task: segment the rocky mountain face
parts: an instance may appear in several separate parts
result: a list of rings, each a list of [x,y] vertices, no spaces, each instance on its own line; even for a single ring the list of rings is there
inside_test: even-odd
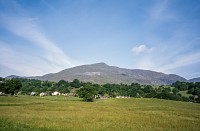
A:
[[[104,63],[96,63],[98,64],[84,65],[75,67],[63,70],[57,73],[45,74],[47,75],[34,77],[34,79],[45,80],[54,81],[58,81],[62,79],[67,81],[71,81],[74,79],[78,79],[84,82],[89,82],[101,84],[110,83],[114,83],[118,84],[120,83],[129,84],[133,83],[148,84],[162,85],[163,84],[165,85],[170,84],[176,81],[187,81],[186,79],[177,75],[173,74],[164,74],[164,73],[147,70],[133,69],[126,69],[113,66],[110,66]]]

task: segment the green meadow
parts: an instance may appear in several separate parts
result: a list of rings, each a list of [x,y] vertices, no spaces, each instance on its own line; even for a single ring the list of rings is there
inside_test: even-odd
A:
[[[68,131],[121,131],[146,130],[151,131],[162,130],[171,131],[169,130],[188,131],[196,131],[200,130],[200,104],[176,101],[165,100],[157,99],[139,98],[121,99],[114,99],[98,100],[94,102],[83,102],[81,99],[73,97],[55,96],[40,97],[36,96],[20,96],[16,97],[6,96],[0,96],[0,131],[9,130],[9,131],[14,130],[24,131],[31,130],[39,130],[54,131],[59,130]]]

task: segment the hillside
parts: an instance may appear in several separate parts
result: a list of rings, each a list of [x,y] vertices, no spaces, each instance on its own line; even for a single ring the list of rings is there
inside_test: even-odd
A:
[[[194,78],[187,81],[191,82],[200,82],[200,77],[196,78]]]
[[[15,75],[11,75],[4,78],[6,78],[6,79],[19,78],[27,78],[25,77]]]
[[[132,83],[149,84],[154,84],[158,85],[165,84],[163,85],[174,83],[172,82],[179,81],[186,81],[186,79],[177,75],[173,74],[166,74],[158,72],[148,70],[132,69],[126,69],[113,66],[110,66],[104,63],[96,63],[98,64],[84,65],[75,67],[63,70],[57,73],[53,73],[44,75],[45,76],[32,77],[35,79],[43,80],[56,81],[63,79],[67,81],[71,81],[74,79],[78,79],[85,82],[100,83],[100,84],[107,83],[118,83],[116,84],[123,83],[128,84]]]

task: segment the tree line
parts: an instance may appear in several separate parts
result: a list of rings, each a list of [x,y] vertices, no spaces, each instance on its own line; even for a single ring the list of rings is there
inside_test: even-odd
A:
[[[61,80],[57,82],[45,81],[30,79],[17,78],[9,79],[0,78],[0,92],[2,92],[6,94],[12,94],[10,95],[17,94],[28,95],[32,92],[52,92],[57,91],[61,93],[68,93],[73,90],[76,90],[77,95],[82,98],[83,98],[84,101],[93,101],[95,97],[96,98],[106,97],[107,98],[114,98],[117,96],[123,96],[139,98],[141,97],[144,98],[155,98],[173,100],[181,101],[194,102],[200,103],[200,82],[193,83],[187,82],[180,82],[178,81],[174,83],[170,86],[166,86],[162,85],[158,87],[156,87],[149,85],[141,85],[137,83],[133,83],[129,85],[125,84],[109,84],[111,83],[103,84],[94,84],[89,82],[85,83],[77,79],[75,79],[71,82],[65,81],[66,80]],[[189,94],[191,94],[191,96],[190,97],[186,97],[181,95],[180,91],[185,91]]]
[[[0,76],[0,92],[2,92],[6,94],[10,94],[12,95],[16,94],[29,95],[32,93],[30,92],[39,92],[37,93],[46,92],[51,92],[58,91],[61,93],[69,93],[71,88],[77,88],[81,87],[81,83],[78,79],[74,79],[72,82],[64,81],[66,80],[61,80],[58,82],[44,81],[32,79],[16,78],[9,79],[1,78]]]

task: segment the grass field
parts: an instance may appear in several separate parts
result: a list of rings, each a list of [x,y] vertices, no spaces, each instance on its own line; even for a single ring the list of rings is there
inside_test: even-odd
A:
[[[161,130],[165,130],[167,131],[172,130],[189,131],[193,130],[197,131],[200,130],[200,104],[173,101],[154,99],[135,98],[127,99],[113,99],[101,100],[87,103],[82,101],[78,98],[68,98],[60,96],[56,97],[38,97],[24,96],[12,97],[0,96],[0,130],[20,130],[18,131],[25,130],[23,131],[32,130],[61,130],[65,131],[69,130],[76,131],[110,131],[121,131],[144,130],[154,130],[152,131]]]
[[[179,93],[183,96],[187,97],[192,96],[192,94],[188,94],[187,91],[180,91]]]

